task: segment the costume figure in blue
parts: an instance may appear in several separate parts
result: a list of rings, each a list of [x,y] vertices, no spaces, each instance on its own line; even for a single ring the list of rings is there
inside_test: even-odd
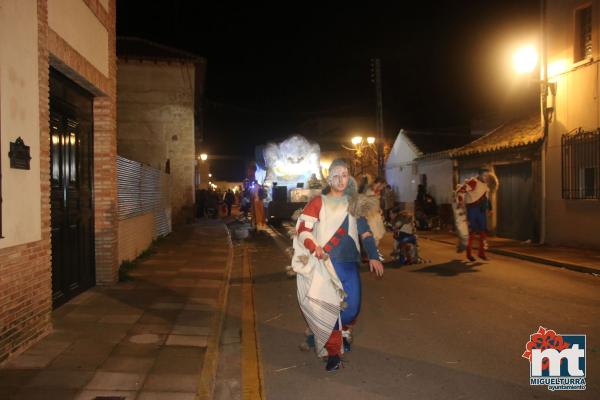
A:
[[[488,185],[489,175],[489,169],[485,168],[481,168],[477,177],[469,178],[458,190],[459,194],[463,195],[467,213],[467,218],[469,230],[469,236],[466,250],[467,258],[471,261],[476,261],[472,254],[472,246],[475,235],[479,235],[479,244],[478,255],[483,261],[488,259],[485,253],[487,233],[487,215],[491,208],[491,203],[489,199],[489,189]]]
[[[368,255],[371,270],[379,276],[383,274],[383,265],[379,259],[379,255],[373,235],[365,217],[358,217],[349,212],[350,199],[346,191],[350,177],[345,162],[336,159],[331,165],[328,179],[330,184],[327,193],[313,198],[306,206],[299,218],[298,227],[298,239],[302,246],[310,252],[311,256],[321,259],[329,257],[346,295],[345,301],[347,305],[340,314],[341,327],[338,321],[334,327],[325,345],[328,357],[327,370],[332,371],[338,369],[340,365],[343,348],[349,349],[348,335],[350,326],[354,323],[360,310],[361,292],[359,269],[361,242]]]

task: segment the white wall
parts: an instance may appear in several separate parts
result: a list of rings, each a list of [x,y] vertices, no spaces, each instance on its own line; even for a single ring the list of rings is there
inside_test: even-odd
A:
[[[427,189],[429,193],[436,201],[438,205],[443,204],[448,204],[452,203],[453,195],[453,170],[452,161],[448,158],[436,160],[418,160],[417,167],[418,176],[425,174],[427,175]]]
[[[586,2],[571,0],[565,0],[558,2],[548,2],[548,57],[550,81],[556,82],[556,97],[549,96],[549,105],[555,108],[553,120],[549,126],[546,163],[546,239],[547,243],[600,248],[600,238],[597,232],[600,219],[600,200],[562,200],[561,141],[562,135],[574,129],[595,130],[600,127],[600,106],[598,101],[600,70],[598,63],[582,63],[574,64],[574,8]],[[600,52],[600,1],[594,0],[592,4],[593,20],[593,55],[596,60]]]
[[[118,220],[119,237],[118,248],[118,256],[119,264],[126,260],[131,261],[135,260],[142,252],[148,249],[156,235],[156,231],[154,223],[154,213],[147,213],[124,220]]]
[[[49,28],[53,30],[66,41],[103,74],[108,78],[109,72],[109,56],[108,31],[97,18],[83,0],[48,0],[48,22]]]
[[[5,239],[0,239],[0,248],[41,240],[40,139],[39,113],[38,38],[37,1],[33,0],[20,0],[18,1],[3,1],[0,5],[0,126],[1,149],[0,160],[2,172],[2,233]],[[20,136],[26,145],[30,146],[31,161],[29,170],[11,169],[8,156],[10,142],[14,142]]]
[[[401,130],[396,139],[386,162],[385,169],[386,179],[393,189],[396,195],[396,200],[402,203],[411,203],[415,200],[418,183],[418,174],[416,174],[416,168],[413,164],[413,160],[419,155],[414,147],[408,140]]]
[[[386,168],[389,168],[403,165],[404,164],[412,162],[416,157],[420,155],[419,152],[410,141],[404,134],[404,130],[400,130],[400,131],[396,139],[386,162]]]

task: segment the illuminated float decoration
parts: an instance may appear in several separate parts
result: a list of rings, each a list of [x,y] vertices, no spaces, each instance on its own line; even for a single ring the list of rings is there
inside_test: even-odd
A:
[[[269,186],[276,182],[278,186],[286,186],[290,189],[300,187],[304,187],[314,174],[317,179],[322,180],[320,164],[320,148],[317,143],[311,142],[302,136],[298,135],[294,135],[279,143],[268,143],[263,150],[263,155],[266,167],[265,184]]]

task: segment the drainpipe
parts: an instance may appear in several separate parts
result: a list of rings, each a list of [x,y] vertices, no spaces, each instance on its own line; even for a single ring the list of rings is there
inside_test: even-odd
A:
[[[540,0],[540,14],[542,48],[542,67],[543,73],[541,87],[541,100],[543,131],[540,159],[541,163],[541,185],[540,226],[540,244],[545,244],[546,238],[546,169],[547,144],[547,140],[549,129],[549,121],[547,108],[548,86],[547,55],[547,42],[546,19],[546,4],[545,0]]]

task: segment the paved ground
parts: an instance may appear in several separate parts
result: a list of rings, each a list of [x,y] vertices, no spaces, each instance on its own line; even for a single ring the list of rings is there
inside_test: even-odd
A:
[[[156,253],[143,261],[131,274],[135,280],[106,288],[98,287],[88,291],[53,312],[54,332],[25,353],[13,359],[0,370],[0,399],[77,399],[86,400],[106,396],[112,399],[164,399],[175,400],[194,399],[198,388],[209,336],[214,326],[215,310],[226,276],[230,247],[225,228],[221,222],[207,221],[175,232],[159,245]]]
[[[492,262],[467,264],[457,257],[452,246],[432,241],[422,241],[421,254],[432,263],[398,268],[389,263],[383,279],[378,279],[364,269],[361,274],[363,285],[363,305],[356,330],[353,350],[345,358],[345,368],[335,373],[326,373],[322,362],[311,353],[301,353],[296,346],[303,340],[304,323],[297,305],[294,280],[287,279],[283,270],[288,261],[281,249],[287,245],[283,240],[265,235],[251,241],[259,251],[253,255],[255,302],[266,399],[471,399],[600,398],[600,278],[587,274],[545,266],[502,256],[493,256]],[[588,334],[587,369],[587,392],[550,393],[546,388],[529,386],[529,361],[520,357],[530,336],[541,325],[559,332]]]
[[[488,241],[492,251],[499,254],[513,256],[527,260],[570,269],[583,272],[600,274],[600,251],[591,249],[578,249],[561,246],[541,245],[531,243],[496,237],[490,237]],[[421,238],[429,239],[443,242],[455,245],[457,241],[456,235],[450,232],[440,231],[424,231],[419,233]],[[475,244],[477,247],[477,240]]]
[[[600,363],[598,340],[600,333],[600,277],[498,256],[490,262],[467,264],[457,258],[452,245],[422,239],[421,255],[432,263],[403,267],[388,263],[384,279],[378,279],[362,269],[364,298],[353,351],[345,356],[345,367],[336,373],[326,374],[323,363],[312,354],[299,352],[297,345],[304,340],[304,323],[297,305],[294,280],[287,278],[283,269],[289,260],[283,251],[290,243],[270,230],[234,245],[227,312],[221,341],[214,399],[238,399],[249,393],[242,378],[252,375],[248,369],[246,322],[249,314],[256,318],[258,358],[263,379],[256,383],[267,399],[403,399],[459,399],[600,398]],[[53,313],[55,331],[32,349],[0,368],[0,399],[98,399],[102,398],[149,399],[194,399],[210,361],[215,322],[221,310],[217,305],[227,277],[229,243],[221,222],[207,222],[175,233],[159,246],[159,251],[133,271],[134,281],[88,291]],[[526,341],[539,325],[564,333],[586,333],[588,337],[586,393],[550,393],[544,388],[530,388],[528,362],[521,357]],[[251,282],[240,257],[248,247],[254,276]],[[253,308],[247,305],[248,286],[254,288]],[[388,252],[392,240],[387,236],[383,242],[384,252]]]
[[[242,390],[241,341],[242,295],[242,291],[241,287],[242,279],[242,254],[245,243],[238,242],[234,244],[234,256],[230,282],[229,297],[227,303],[226,317],[220,345],[219,360],[214,396],[214,400],[234,400],[242,398]]]

